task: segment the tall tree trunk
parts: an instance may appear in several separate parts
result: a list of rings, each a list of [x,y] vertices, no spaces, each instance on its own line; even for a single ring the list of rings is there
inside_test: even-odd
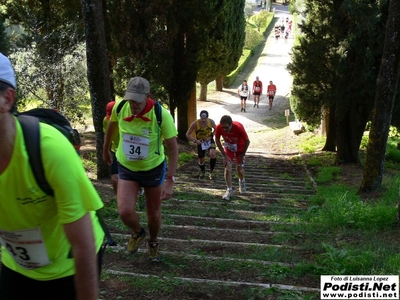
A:
[[[108,166],[102,161],[102,151],[104,139],[103,128],[103,119],[105,115],[106,104],[111,100],[110,86],[109,63],[105,37],[103,15],[102,0],[81,0],[85,27],[86,43],[88,79],[92,106],[92,114],[96,137],[97,171],[97,178],[99,179],[108,177]]]
[[[202,101],[207,101],[207,89],[208,85],[206,84],[202,84],[201,82],[200,86],[201,84],[200,95],[199,100]]]
[[[223,76],[218,76],[215,81],[216,81],[216,91],[223,91]]]
[[[349,110],[345,112],[339,112],[337,106],[336,109],[335,115],[337,126],[337,150],[336,163],[337,165],[344,164],[360,164],[359,153],[359,149],[361,141],[366,124],[366,119],[363,118],[360,108],[355,105],[351,105]]]
[[[334,152],[336,151],[337,137],[336,127],[335,110],[335,105],[331,106],[333,107],[325,108],[324,110],[324,114],[326,138],[324,148],[323,146],[322,151],[329,151]]]
[[[389,7],[389,14],[386,25],[386,31],[385,40],[382,58],[376,86],[375,101],[373,112],[372,122],[367,150],[367,154],[362,183],[359,192],[364,193],[381,189],[386,149],[396,92],[399,79],[400,63],[400,1],[396,0],[390,0]]]

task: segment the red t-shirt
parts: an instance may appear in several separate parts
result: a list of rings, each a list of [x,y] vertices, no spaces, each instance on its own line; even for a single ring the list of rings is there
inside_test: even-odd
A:
[[[218,141],[222,135],[222,137],[225,143],[224,146],[226,148],[233,152],[239,152],[239,153],[243,151],[245,145],[245,141],[248,140],[248,136],[242,124],[236,121],[232,121],[232,127],[230,132],[225,132],[220,124],[216,125],[215,136]]]
[[[275,96],[276,90],[276,85],[274,84],[270,84],[268,87],[268,88],[267,92],[268,96]]]
[[[256,81],[258,80],[254,81],[253,86],[253,92],[260,93],[262,92],[262,82],[260,81]]]

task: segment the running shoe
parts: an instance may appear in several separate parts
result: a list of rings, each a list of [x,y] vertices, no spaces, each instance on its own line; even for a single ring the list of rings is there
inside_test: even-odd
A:
[[[244,179],[242,182],[239,178],[239,192],[242,194],[246,193],[246,187]]]
[[[256,107],[256,104],[254,104],[253,108]]]
[[[141,228],[141,232],[137,234],[133,233],[131,236],[126,248],[127,252],[131,254],[135,254],[138,250],[139,245],[141,241],[145,238],[146,234],[144,228]]]
[[[161,261],[161,256],[159,253],[159,244],[156,242],[148,242],[148,255],[147,259],[149,262],[156,263]]]
[[[224,200],[230,200],[230,198],[233,194],[233,190],[234,189],[230,188],[231,189],[227,188],[226,192],[222,198]]]
[[[209,175],[208,173],[208,178],[210,178],[210,180],[213,180],[215,177],[214,171],[210,171]]]

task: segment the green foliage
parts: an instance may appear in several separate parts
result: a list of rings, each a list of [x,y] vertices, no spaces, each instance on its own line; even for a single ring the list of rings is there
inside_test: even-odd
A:
[[[267,29],[271,22],[274,14],[263,11],[260,15],[260,17],[252,16],[249,21],[246,25],[246,37],[244,46],[242,54],[238,63],[238,67],[228,75],[224,77],[224,86],[230,86],[234,81],[239,73],[246,67],[248,59],[252,56],[255,50],[265,39],[263,35]],[[258,20],[262,26],[260,29],[261,33],[258,31],[258,27],[254,22],[254,20]]]
[[[353,228],[367,230],[381,230],[391,228],[396,222],[396,209],[397,199],[388,200],[385,195],[375,203],[363,202],[358,195],[356,195],[357,190],[349,190],[347,187],[339,185],[331,185],[327,186],[318,186],[318,194],[326,200],[324,204],[318,211],[312,210],[310,218],[315,227],[333,230],[343,228]]]
[[[387,142],[386,156],[386,160],[388,160],[396,163],[400,163],[400,150],[398,149],[398,145],[399,141],[397,140],[389,139],[388,144]]]
[[[82,115],[78,108],[78,104],[88,102],[87,95],[88,87],[86,77],[85,48],[82,42],[84,38],[83,23],[81,17],[81,5],[79,0],[65,1],[67,0],[41,2],[37,1],[16,0],[18,1],[6,1],[6,14],[9,25],[16,25],[19,30],[13,31],[11,37],[12,57],[17,77],[18,87],[17,92],[20,98],[19,107],[23,109],[25,101],[41,102],[40,106],[56,108],[66,114],[72,122],[83,120]]]
[[[269,22],[267,21],[270,21],[268,17],[272,15],[272,14],[267,12],[266,10],[263,10],[258,13],[258,14],[251,18],[251,21],[256,25],[257,29],[258,32],[262,33],[263,31],[263,29],[267,28]]]
[[[325,274],[334,274],[338,275],[353,274],[368,274],[373,264],[375,257],[375,253],[372,251],[364,251],[352,250],[340,249],[336,248],[332,245],[327,243],[322,243],[325,252],[318,257],[322,265],[325,266]]]
[[[242,56],[241,56],[238,64],[238,68],[236,69],[228,75],[224,77],[224,86],[230,86],[234,81],[239,73],[246,67],[247,63],[251,56],[251,51],[249,50],[243,50],[243,52]]]
[[[204,30],[208,30],[208,34],[204,36],[199,53],[199,58],[201,65],[197,77],[197,81],[206,85],[217,77],[227,75],[237,67],[239,57],[242,52],[245,35],[245,22],[243,14],[238,14],[237,11],[240,7],[241,2],[234,3],[229,1],[223,1],[215,7],[214,15],[215,21]]]
[[[4,19],[2,10],[0,8],[0,52],[7,56],[8,56],[9,44],[9,42],[8,37],[6,33],[6,29],[4,25]]]
[[[339,167],[331,166],[333,167],[327,167],[321,168],[321,169],[318,173],[315,179],[315,181],[319,184],[328,182],[333,181],[339,176],[341,172],[341,168]]]
[[[264,38],[263,34],[251,27],[251,25],[247,24],[246,27],[246,32],[245,49],[251,49],[249,50],[256,48],[264,39]]]
[[[311,135],[304,139],[303,139],[299,146],[300,146],[301,151],[307,153],[312,153],[316,151],[317,149],[321,149],[323,145],[325,138],[326,137],[315,135]]]
[[[64,56],[49,74],[37,65],[46,64],[46,61],[42,61],[41,56],[37,54],[36,48],[14,52],[11,56],[13,60],[17,78],[18,93],[19,97],[18,109],[22,111],[28,109],[27,104],[33,101],[37,107],[55,107],[62,112],[74,123],[79,122],[83,124],[85,111],[82,106],[90,107],[90,100],[88,97],[88,85],[86,75],[85,49],[83,44],[72,53]],[[58,89],[58,84],[62,84],[62,89],[61,94],[49,94],[45,87],[52,86],[54,91]]]
[[[307,0],[291,2],[291,9],[306,16],[305,21],[299,25],[301,32],[297,43],[293,50],[292,61],[287,68],[293,76],[292,95],[290,99],[291,107],[297,118],[313,126],[320,123],[322,109],[328,109],[335,114],[336,129],[338,142],[337,147],[340,161],[346,161],[357,162],[356,156],[366,124],[370,119],[374,101],[375,88],[382,51],[387,15],[388,1],[378,1],[371,4],[364,1],[316,1]],[[393,112],[392,124],[396,124],[400,114],[395,114],[396,108]],[[399,95],[395,103],[400,103]],[[351,133],[347,128],[352,128]]]
[[[360,148],[363,149],[367,149],[368,141],[369,141],[369,137],[367,135],[363,135],[362,140],[361,138]]]

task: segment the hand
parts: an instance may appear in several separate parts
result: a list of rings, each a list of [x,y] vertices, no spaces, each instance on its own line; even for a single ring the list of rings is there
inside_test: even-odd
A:
[[[231,159],[226,155],[224,155],[223,159],[223,163],[225,167],[226,165],[232,163]]]
[[[171,180],[165,180],[162,188],[161,199],[162,200],[167,200],[171,198],[172,196],[172,190],[174,182]]]
[[[107,165],[111,165],[112,163],[111,155],[110,155],[109,151],[104,151],[103,149],[103,160]]]

